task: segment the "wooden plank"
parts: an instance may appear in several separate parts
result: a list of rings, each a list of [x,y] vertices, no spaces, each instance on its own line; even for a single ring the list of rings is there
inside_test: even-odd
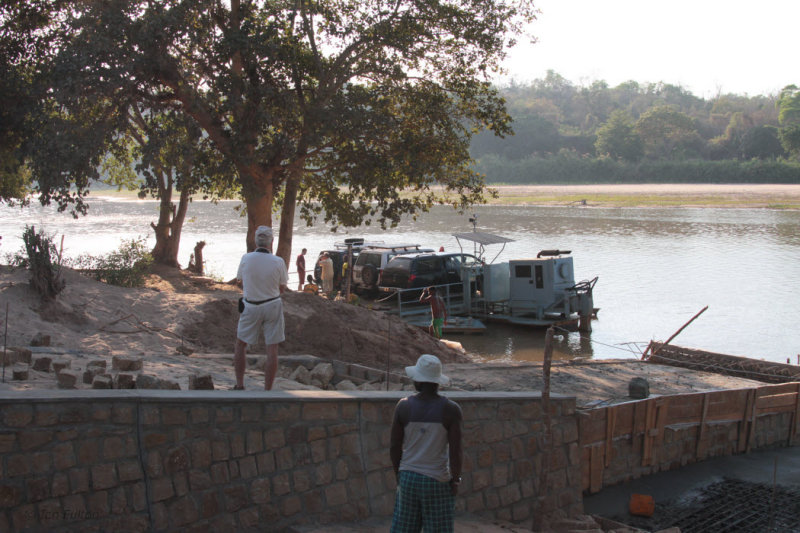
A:
[[[706,418],[711,395],[710,394],[704,396],[701,418],[699,423],[696,446],[696,459],[700,460],[705,458],[705,452],[707,448],[703,440],[706,424]]]
[[[743,452],[747,449],[749,438],[751,423],[751,414],[755,404],[755,389],[749,389],[748,392],[744,410],[740,415],[740,423],[738,439],[738,452]]]
[[[747,408],[748,401],[753,389],[739,389],[728,391],[716,391],[711,393],[710,402],[708,408],[707,418],[708,422],[715,421],[735,420],[740,422],[743,418],[743,414]]]
[[[696,424],[700,419],[704,402],[708,393],[695,393],[691,394],[684,394],[671,396],[670,399],[668,425],[677,424]]]
[[[582,449],[582,491],[585,492],[589,490],[591,486],[591,446],[584,446]]]
[[[606,423],[605,456],[605,468],[609,468],[613,452],[613,442],[617,411],[616,407],[609,407],[607,410],[606,419]]]
[[[772,407],[763,409],[759,408],[756,409],[756,413],[757,417],[765,415],[773,415],[781,413],[792,413],[794,410],[794,404],[777,407]]]
[[[600,491],[603,487],[603,470],[602,454],[603,452],[602,445],[596,445],[591,447],[590,476],[590,493],[595,493]]]
[[[586,412],[587,416],[582,426],[581,443],[584,446],[594,445],[603,442],[605,435],[605,416],[606,418],[605,408],[600,409],[594,409]]]
[[[769,396],[789,393],[796,392],[796,383],[792,382],[794,383],[790,383],[771,385],[767,385],[761,386],[756,390],[758,390],[757,397]]]
[[[797,392],[793,392],[789,393],[784,393],[761,397],[756,399],[756,405],[758,410],[768,410],[774,408],[788,407],[793,408],[796,402]]]
[[[737,418],[741,415],[741,411],[744,407],[751,389],[747,388],[739,389],[709,392],[709,415],[713,412],[720,413],[726,410],[735,411],[738,409]]]
[[[656,453],[653,454],[652,460],[652,464],[657,464],[657,460],[658,452],[661,448],[663,444],[665,431],[664,431],[669,415],[670,397],[656,399],[657,407],[656,425],[655,444],[654,449]]]
[[[616,411],[614,430],[614,437],[630,437],[634,427],[634,415],[637,402],[630,402],[622,404],[616,405],[614,407]]]
[[[711,397],[711,404],[720,403],[731,403],[740,402],[743,404],[746,400],[749,393],[752,387],[746,388],[714,391],[708,393]]]
[[[646,420],[647,402],[645,401],[641,401],[635,403],[633,417],[633,428],[630,435],[632,452],[641,455],[643,452],[644,439],[639,437],[645,433]]]

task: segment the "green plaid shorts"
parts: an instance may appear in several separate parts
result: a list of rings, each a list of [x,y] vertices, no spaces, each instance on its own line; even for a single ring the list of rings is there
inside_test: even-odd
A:
[[[452,533],[454,529],[454,499],[449,482],[441,482],[427,476],[409,471],[399,471],[395,505],[390,533],[418,533],[423,530],[427,533]]]

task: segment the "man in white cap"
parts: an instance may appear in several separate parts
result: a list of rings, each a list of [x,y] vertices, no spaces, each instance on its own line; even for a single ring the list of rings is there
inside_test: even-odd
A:
[[[285,261],[271,253],[273,238],[272,227],[260,226],[255,231],[256,250],[242,256],[236,278],[241,282],[243,289],[243,305],[238,324],[234,358],[234,367],[236,379],[235,390],[243,390],[247,345],[255,344],[263,332],[267,354],[265,365],[265,390],[271,390],[277,371],[278,364],[277,359],[278,344],[285,340],[284,331],[284,320],[281,295],[287,289],[288,277]]]
[[[439,359],[433,355],[423,354],[414,366],[406,367],[406,374],[413,379],[417,393],[399,401],[395,409],[391,430],[390,455],[398,483],[394,512],[391,529],[391,533],[430,531],[452,532],[454,527],[454,501],[461,479],[462,451],[462,412],[458,404],[438,394],[439,385],[449,384],[449,378],[442,374],[442,365]]]

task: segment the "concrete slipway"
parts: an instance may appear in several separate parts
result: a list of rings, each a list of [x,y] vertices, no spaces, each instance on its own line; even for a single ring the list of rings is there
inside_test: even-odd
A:
[[[728,486],[719,485],[726,491],[726,497],[704,503],[701,515],[713,521],[716,505],[717,524],[721,523],[761,497],[765,499],[766,508],[762,517],[769,522],[771,512],[779,519],[771,528],[755,529],[743,522],[740,526],[702,526],[697,518],[689,520],[697,531],[773,531],[782,533],[800,531],[800,446],[754,452],[711,459],[689,465],[675,470],[649,475],[627,483],[606,488],[596,494],[584,497],[584,512],[609,518],[647,530],[657,530],[664,527],[664,522],[673,521],[700,500],[703,492],[716,484],[731,482]],[[632,494],[652,495],[656,504],[656,511],[652,519],[631,516],[628,512],[628,503]],[[779,518],[782,513],[792,524],[782,528]],[[788,495],[788,505],[780,505],[780,493]],[[736,486],[744,490],[741,498],[736,498]],[[681,531],[689,531],[690,527],[684,526]]]

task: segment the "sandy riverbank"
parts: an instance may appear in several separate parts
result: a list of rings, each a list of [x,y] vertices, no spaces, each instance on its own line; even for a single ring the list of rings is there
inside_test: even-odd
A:
[[[489,200],[489,204],[498,205],[506,204],[517,205],[570,205],[592,207],[711,207],[746,208],[800,209],[800,184],[596,184],[588,185],[490,185],[489,188],[497,190],[498,198]]]
[[[83,370],[91,360],[108,359],[109,368],[113,355],[142,356],[145,373],[176,382],[185,391],[191,374],[209,374],[218,389],[233,388],[232,350],[235,334],[237,288],[172,269],[158,269],[149,277],[147,288],[127,289],[100,283],[71,270],[66,272],[67,287],[54,304],[43,306],[30,286],[26,270],[0,267],[0,304],[5,322],[5,304],[9,304],[8,346],[27,346],[37,334],[48,335],[58,359],[69,359],[72,368]],[[421,329],[407,325],[399,318],[364,307],[329,301],[320,296],[293,292],[283,296],[288,338],[279,348],[280,355],[309,355],[348,362],[402,374],[404,366],[412,364],[421,353],[433,353],[441,358],[456,390],[511,391],[542,390],[542,364],[487,364],[474,361],[456,348],[459,344],[436,341]],[[579,405],[586,406],[626,400],[630,378],[645,377],[651,382],[651,393],[659,395],[753,386],[753,381],[635,361],[582,361],[555,364],[552,373],[552,392],[576,397]],[[12,368],[8,368],[6,383],[0,383],[0,390],[56,389],[57,385],[55,373],[31,371],[26,381],[12,381]],[[253,391],[263,387],[263,373],[257,365],[247,370],[245,386]],[[295,382],[281,378],[275,386],[282,389],[302,388]],[[252,354],[263,354],[263,347],[255,347]]]
[[[800,209],[800,184],[592,184],[570,185],[501,185],[489,184],[486,188],[496,190],[499,198],[487,198],[489,205],[536,205],[559,206],[583,206],[583,200],[587,207],[711,207],[746,208]],[[137,198],[137,191],[125,191],[107,190],[93,192],[91,197],[102,196],[131,199]]]

